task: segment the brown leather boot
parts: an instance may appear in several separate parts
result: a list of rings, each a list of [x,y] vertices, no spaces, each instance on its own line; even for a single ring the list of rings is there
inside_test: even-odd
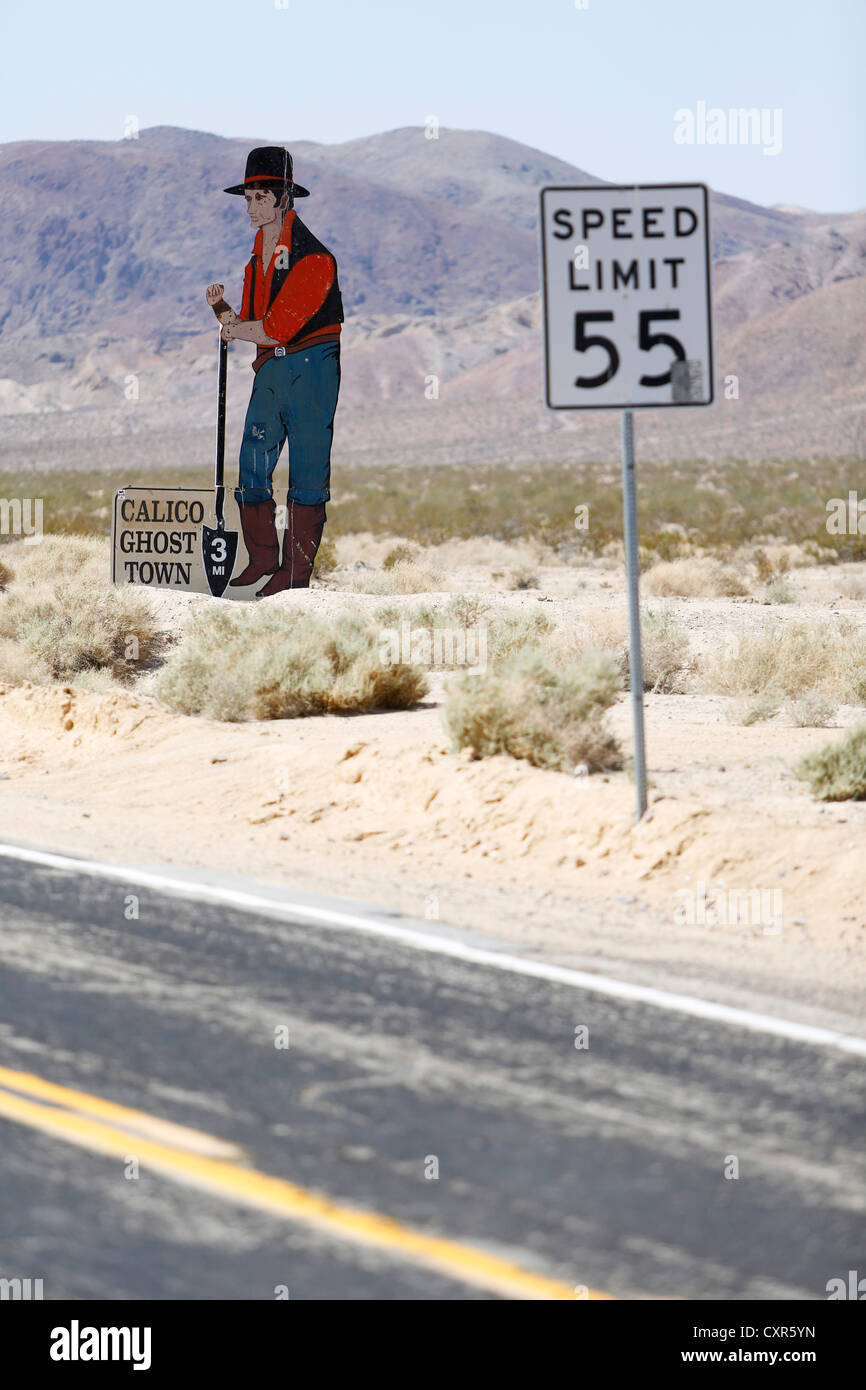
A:
[[[262,502],[238,504],[244,541],[249,555],[249,564],[238,576],[230,581],[232,587],[247,586],[257,581],[267,574],[273,574],[279,566],[279,546],[275,523],[276,506],[272,498]]]
[[[272,596],[284,590],[309,587],[314,562],[319,546],[326,517],[325,504],[303,505],[289,500],[287,522],[283,540],[283,556],[281,566],[263,588],[256,593],[257,598]]]

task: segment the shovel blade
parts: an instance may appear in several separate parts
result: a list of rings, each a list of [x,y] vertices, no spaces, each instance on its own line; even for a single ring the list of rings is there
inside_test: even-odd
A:
[[[237,555],[239,539],[237,532],[202,525],[201,547],[203,564],[206,578],[211,595],[221,598],[229,582],[233,572]]]

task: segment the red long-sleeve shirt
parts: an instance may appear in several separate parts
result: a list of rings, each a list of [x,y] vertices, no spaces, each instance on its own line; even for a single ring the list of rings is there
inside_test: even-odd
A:
[[[240,318],[244,320],[262,320],[267,334],[282,343],[292,342],[292,349],[339,336],[341,323],[322,326],[310,334],[294,338],[321,308],[336,278],[336,262],[330,254],[309,253],[301,258],[288,273],[273,303],[268,309],[273,276],[281,250],[287,256],[291,243],[295,212],[292,208],[286,214],[274,253],[266,270],[262,265],[263,233],[261,227],[256,234],[253,251],[255,262],[254,302],[250,304],[251,263],[246,266]]]

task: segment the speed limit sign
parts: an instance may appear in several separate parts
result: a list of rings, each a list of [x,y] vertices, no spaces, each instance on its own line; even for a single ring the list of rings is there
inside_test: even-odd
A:
[[[549,187],[541,191],[541,207],[546,393],[548,407],[555,409],[597,409],[709,405],[713,398],[708,191],[703,183],[630,186]]]
[[[644,729],[637,500],[632,409],[711,404],[713,385],[708,189],[702,184],[657,185],[548,187],[541,190],[541,230],[546,400],[551,409],[621,409],[624,534],[629,622],[629,679],[633,716],[636,817],[639,821],[647,811],[647,777]]]

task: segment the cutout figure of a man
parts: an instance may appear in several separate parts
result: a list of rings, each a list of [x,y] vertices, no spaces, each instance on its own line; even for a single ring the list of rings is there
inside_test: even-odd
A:
[[[340,381],[340,332],[344,317],[335,258],[296,216],[294,198],[308,196],[308,190],[293,181],[292,157],[283,147],[260,147],[249,152],[244,181],[223,191],[245,197],[251,225],[257,229],[251,258],[246,268],[240,314],[235,314],[223,297],[224,286],[211,284],[205,295],[220,322],[223,339],[253,342],[259,349],[252,365],[255,377],[243,432],[236,494],[249,563],[230,584],[244,587],[270,576],[255,597],[268,597],[289,588],[308,588],[325,521],[329,492],[331,443]],[[287,519],[280,557],[272,482],[279,455],[287,439],[289,456]]]

